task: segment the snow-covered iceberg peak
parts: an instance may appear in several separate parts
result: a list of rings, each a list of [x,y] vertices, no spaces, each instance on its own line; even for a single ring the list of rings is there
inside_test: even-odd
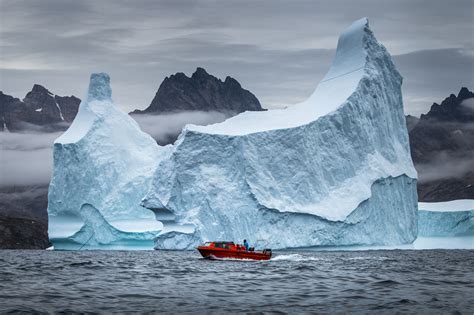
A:
[[[112,90],[110,86],[110,78],[108,74],[104,73],[93,73],[90,77],[90,82],[86,96],[79,106],[78,113],[70,127],[63,135],[56,139],[55,143],[73,143],[78,141],[84,137],[93,127],[96,121],[104,119],[113,112],[119,111],[112,99]]]
[[[54,142],[54,168],[49,190],[48,212],[50,220],[49,230],[53,242],[64,244],[64,240],[82,242],[89,239],[88,244],[107,243],[124,239],[132,239],[143,240],[150,239],[162,229],[162,224],[157,221],[153,212],[140,206],[140,202],[149,187],[152,175],[156,167],[156,162],[167,149],[160,148],[150,136],[141,131],[137,123],[126,113],[119,109],[112,101],[109,75],[102,73],[91,75],[87,96],[80,105],[78,113],[69,129]],[[137,232],[137,225],[142,228]]]
[[[336,53],[333,60],[331,68],[323,79],[322,82],[328,81],[349,73],[360,70],[365,65],[366,59],[366,51],[364,47],[366,41],[365,37],[370,34],[368,20],[367,18],[362,18],[354,22],[341,35],[338,41]]]
[[[401,85],[401,77],[393,64],[389,55],[385,53],[385,48],[378,43],[369,27],[367,17],[356,21],[342,33],[339,39],[335,56],[328,72],[308,99],[301,103],[293,105],[285,109],[268,112],[247,112],[233,117],[221,123],[208,126],[200,126],[190,125],[185,128],[189,130],[216,134],[241,135],[277,129],[291,128],[307,124],[337,109],[356,91],[359,84],[364,77],[370,76],[371,67],[375,57],[379,58],[385,55],[384,66],[390,67],[391,77],[396,85]]]
[[[112,91],[110,85],[110,78],[108,74],[104,73],[93,73],[90,78],[90,82],[88,90],[87,97],[88,102],[95,100],[104,100],[111,101]]]
[[[208,126],[187,125],[169,157],[159,162],[150,191],[142,204],[151,209],[171,212],[178,223],[194,225],[194,233],[163,232],[157,239],[157,247],[188,248],[201,241],[220,239],[267,239],[273,247],[291,247],[320,245],[393,244],[411,242],[416,237],[417,227],[416,171],[411,160],[404,117],[401,90],[402,78],[396,69],[387,50],[378,42],[369,27],[367,18],[363,18],[353,23],[340,37],[335,57],[328,73],[306,101],[281,110],[271,110],[264,112],[246,112],[220,123]]]

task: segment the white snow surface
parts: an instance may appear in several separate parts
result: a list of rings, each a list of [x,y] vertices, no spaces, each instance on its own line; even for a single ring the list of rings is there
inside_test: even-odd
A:
[[[186,129],[211,134],[241,135],[278,129],[292,128],[310,123],[318,118],[334,111],[344,103],[356,89],[364,74],[367,54],[364,48],[366,34],[364,30],[368,25],[368,19],[364,18],[355,22],[340,36],[336,53],[330,69],[311,96],[304,102],[291,106],[285,109],[258,112],[254,111],[249,111],[231,118],[221,123],[205,126],[188,125]]]
[[[63,120],[65,120],[62,113],[61,109],[58,103],[55,101],[55,104],[59,112],[59,113],[61,120],[65,121]]]
[[[418,202],[418,209],[421,210],[439,212],[446,212],[469,211],[474,211],[474,199],[459,199],[461,200],[456,200],[441,202]]]

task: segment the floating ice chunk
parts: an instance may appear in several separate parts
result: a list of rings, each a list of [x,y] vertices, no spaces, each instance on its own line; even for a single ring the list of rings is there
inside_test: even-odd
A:
[[[419,202],[418,223],[419,235],[428,237],[431,236],[437,237],[444,236],[465,236],[467,235],[474,236],[474,200],[469,199],[457,200],[443,202]]]

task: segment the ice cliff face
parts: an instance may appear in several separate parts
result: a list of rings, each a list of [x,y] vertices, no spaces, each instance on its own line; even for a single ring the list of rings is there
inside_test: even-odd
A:
[[[429,237],[432,236],[436,237],[443,236],[474,236],[474,200],[464,199],[466,200],[456,200],[445,202],[432,202],[434,203],[422,202],[419,203],[419,217],[418,221],[419,229],[419,236]]]
[[[341,35],[331,69],[307,101],[282,110],[263,112],[245,112],[222,123],[209,126],[186,126],[170,154],[158,162],[151,188],[141,205],[172,217],[170,221],[192,227],[192,231],[182,232],[173,231],[165,225],[165,231],[156,239],[156,248],[188,249],[205,240],[265,239],[274,248],[322,245],[396,244],[413,242],[417,234],[417,210],[416,175],[410,155],[402,103],[401,88],[402,79],[385,48],[375,40],[366,18],[355,22]]]
[[[54,167],[48,195],[49,233],[52,241],[72,240],[79,243],[102,244],[125,239],[152,239],[162,229],[162,224],[156,220],[153,212],[140,206],[140,202],[148,188],[157,161],[165,150],[160,150],[152,138],[140,130],[136,122],[112,102],[108,74],[91,74],[88,94],[80,104],[78,114],[69,129],[54,142]]]

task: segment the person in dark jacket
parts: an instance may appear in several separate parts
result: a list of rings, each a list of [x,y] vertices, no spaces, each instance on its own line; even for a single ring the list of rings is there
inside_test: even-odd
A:
[[[243,244],[247,252],[249,249],[249,244],[246,239],[244,239]]]

